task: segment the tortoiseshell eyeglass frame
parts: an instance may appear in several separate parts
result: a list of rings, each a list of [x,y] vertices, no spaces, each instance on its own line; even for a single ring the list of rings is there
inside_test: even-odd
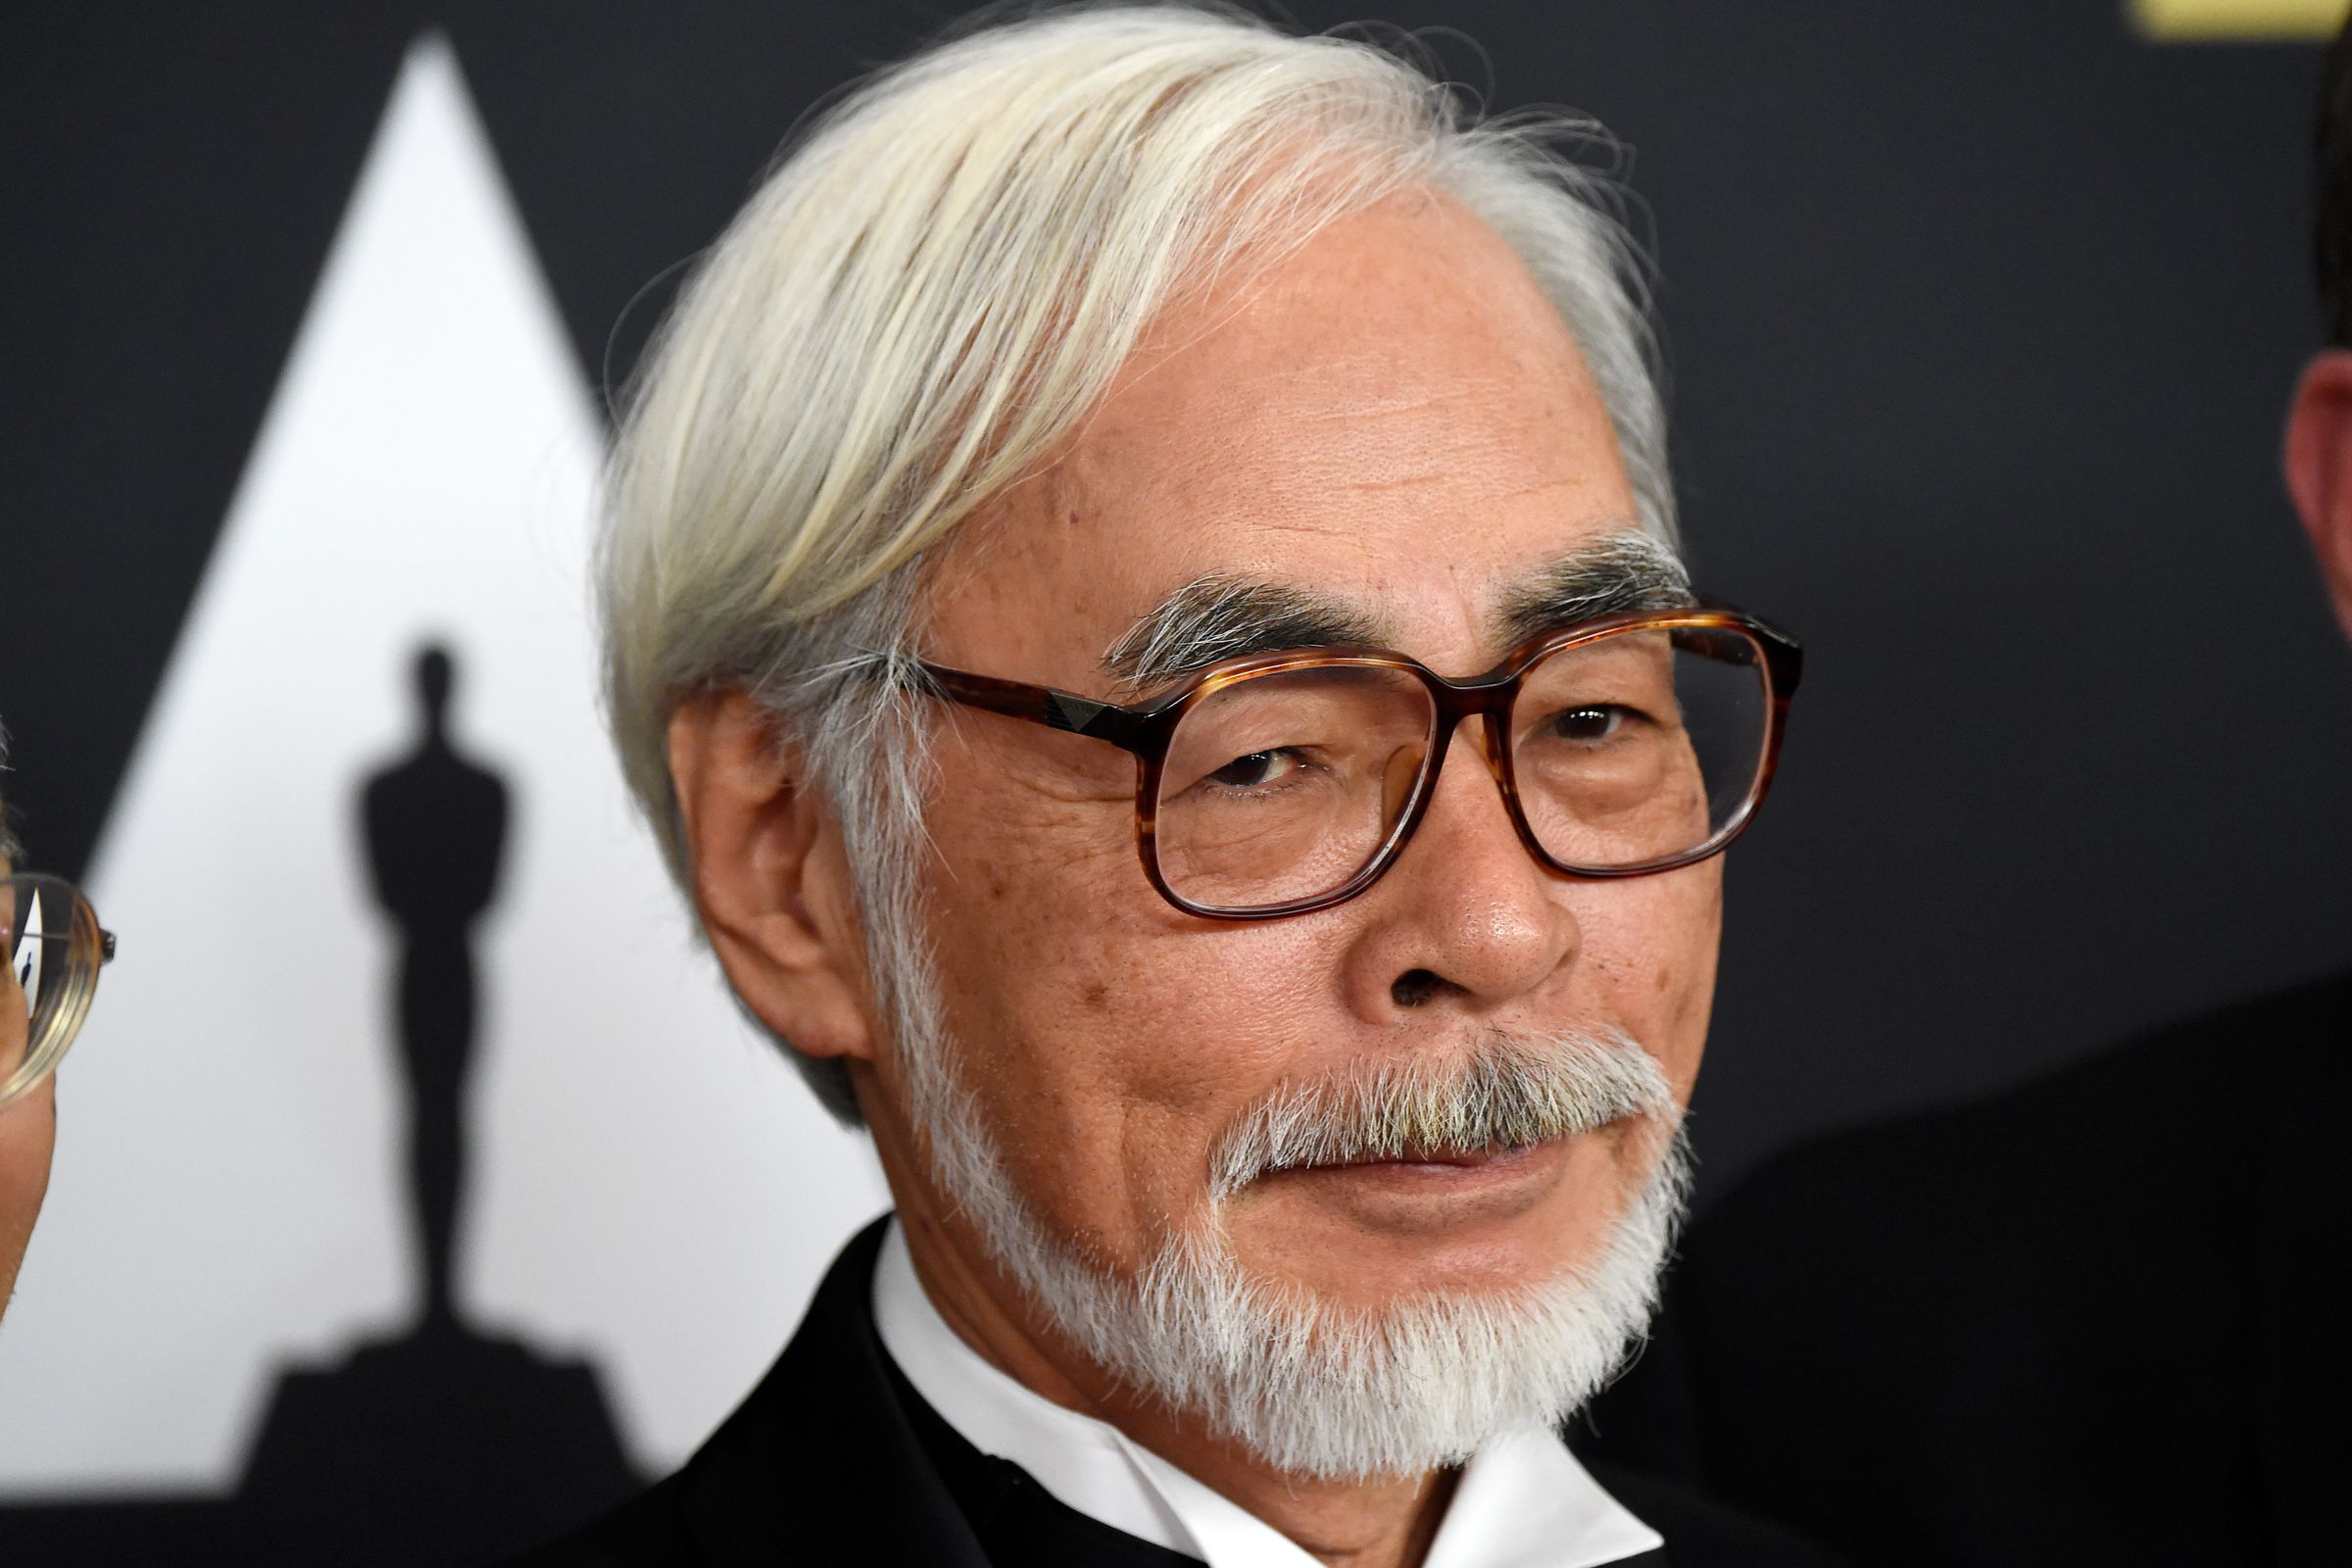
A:
[[[1769,790],[1802,665],[1802,645],[1759,618],[1709,601],[1693,608],[1628,612],[1596,616],[1532,638],[1484,674],[1457,681],[1440,675],[1409,656],[1381,648],[1336,646],[1245,656],[1208,665],[1166,692],[1134,704],[1119,704],[923,662],[915,662],[921,689],[940,699],[1115,745],[1137,759],[1136,838],[1144,871],[1154,890],[1171,906],[1197,917],[1233,921],[1282,918],[1331,907],[1362,894],[1396,861],[1421,822],[1455,731],[1470,715],[1485,717],[1480,749],[1521,842],[1538,863],[1559,876],[1578,880],[1624,879],[1678,869],[1718,854],[1744,831]],[[1282,672],[1318,667],[1377,668],[1406,672],[1421,682],[1431,698],[1435,728],[1410,796],[1387,837],[1359,871],[1339,886],[1308,897],[1263,906],[1204,906],[1174,891],[1162,873],[1157,854],[1156,808],[1165,760],[1179,722],[1200,703],[1233,685]],[[1560,650],[1644,630],[1730,632],[1746,640],[1764,673],[1769,707],[1758,767],[1745,798],[1709,839],[1684,853],[1626,866],[1580,866],[1560,860],[1543,848],[1521,806],[1509,744],[1510,716],[1527,669]]]

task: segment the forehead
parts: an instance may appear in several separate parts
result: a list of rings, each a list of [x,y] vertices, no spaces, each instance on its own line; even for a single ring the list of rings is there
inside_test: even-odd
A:
[[[1398,197],[1342,223],[1250,282],[1171,312],[1056,463],[1008,495],[956,540],[934,582],[932,652],[1016,677],[1069,678],[1171,590],[1217,573],[1298,586],[1360,604],[1407,652],[1457,664],[1493,651],[1489,625],[1500,602],[1553,561],[1633,522],[1634,507],[1604,407],[1572,338],[1526,270],[1494,233],[1449,201],[1418,194]]]

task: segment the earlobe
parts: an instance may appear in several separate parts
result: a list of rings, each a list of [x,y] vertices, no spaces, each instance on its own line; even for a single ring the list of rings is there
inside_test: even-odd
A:
[[[2338,616],[2348,635],[2352,635],[2352,350],[2330,349],[2319,355],[2305,370],[2288,420],[2284,461],[2286,483],[2313,546]]]
[[[707,935],[734,990],[756,1016],[806,1055],[871,1059],[872,1042],[854,899],[837,822],[820,792],[812,787],[797,747],[779,743],[771,717],[748,694],[730,689],[689,698],[672,712],[667,735],[670,768],[681,810],[695,901]]]

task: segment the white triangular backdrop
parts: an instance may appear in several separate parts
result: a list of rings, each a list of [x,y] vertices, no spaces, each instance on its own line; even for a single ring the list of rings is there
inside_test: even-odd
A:
[[[408,59],[94,860],[89,891],[122,947],[61,1081],[61,1135],[51,1196],[0,1341],[0,1492],[15,1495],[233,1487],[270,1382],[287,1360],[330,1361],[357,1336],[398,1330],[420,1297],[402,1168],[389,928],[370,904],[356,816],[360,781],[413,741],[410,660],[425,637],[445,639],[461,661],[453,725],[459,751],[504,776],[514,803],[499,900],[481,930],[471,1181],[459,1240],[458,1298],[475,1322],[600,1364],[629,1449],[649,1468],[675,1463],[772,1358],[840,1239],[887,1201],[864,1141],[836,1129],[729,1005],[625,800],[595,710],[585,576],[591,484],[601,437],[576,362],[448,45],[428,36]]]

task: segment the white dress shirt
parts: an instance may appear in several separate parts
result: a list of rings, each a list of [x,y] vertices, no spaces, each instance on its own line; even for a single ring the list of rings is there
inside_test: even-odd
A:
[[[1261,1520],[1104,1423],[1057,1405],[992,1366],[949,1327],[919,1283],[901,1230],[894,1219],[880,1255],[872,1288],[875,1322],[885,1349],[917,1393],[974,1447],[1017,1464],[1058,1501],[1110,1527],[1219,1568],[1320,1568],[1310,1554]],[[1659,1547],[1662,1538],[1605,1493],[1548,1429],[1529,1428],[1493,1439],[1464,1468],[1424,1568],[1593,1568]]]

